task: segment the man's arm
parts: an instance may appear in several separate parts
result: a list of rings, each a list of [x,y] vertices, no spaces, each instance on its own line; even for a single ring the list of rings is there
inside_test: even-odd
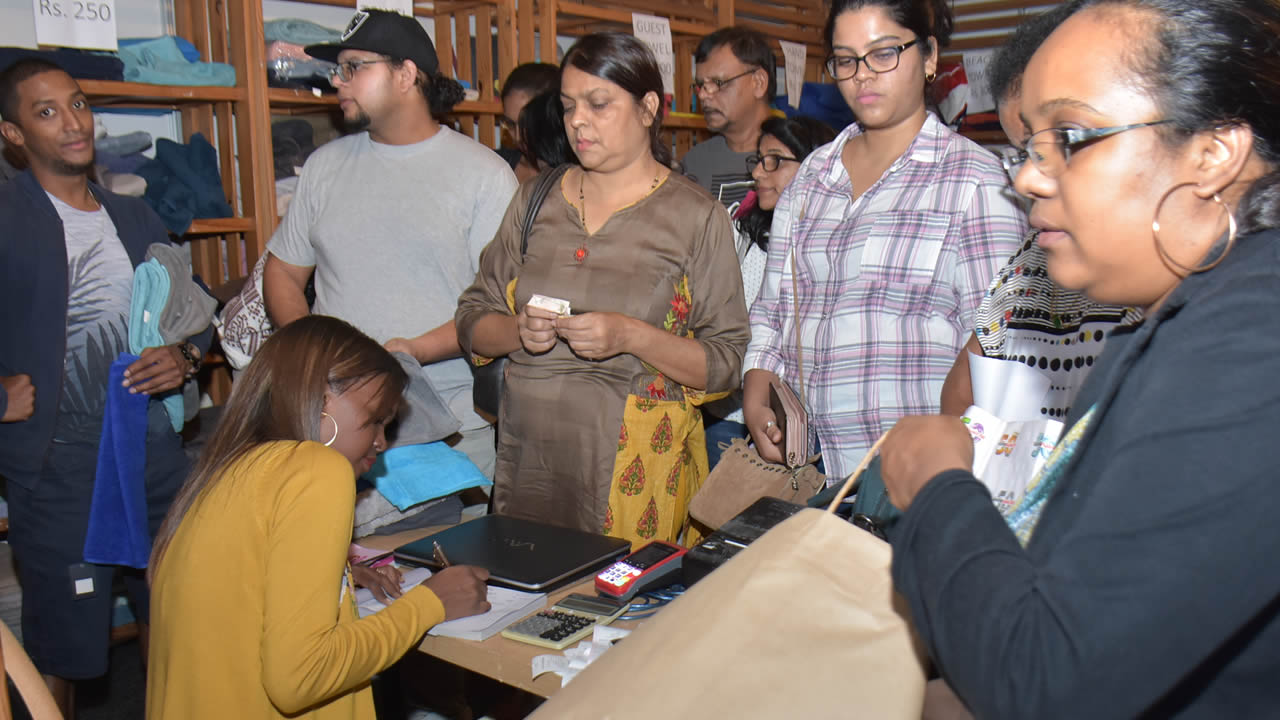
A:
[[[414,338],[393,338],[384,345],[389,352],[403,352],[412,356],[421,364],[425,365],[461,356],[461,350],[457,336],[455,323],[452,319],[438,327]]]
[[[280,259],[273,254],[269,254],[263,270],[263,299],[270,320],[276,328],[280,328],[301,317],[309,314],[310,310],[305,298],[305,287],[315,268],[290,264]]]

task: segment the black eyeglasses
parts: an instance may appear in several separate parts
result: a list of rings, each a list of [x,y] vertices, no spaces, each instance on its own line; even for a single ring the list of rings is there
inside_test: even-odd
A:
[[[349,61],[338,63],[330,69],[328,75],[331,81],[334,79],[340,79],[344,82],[350,82],[354,76],[355,72],[361,67],[367,65],[390,62],[389,58],[356,61]]]
[[[830,55],[825,62],[825,68],[828,74],[835,80],[843,80],[852,78],[857,74],[859,63],[865,63],[869,70],[877,74],[891,72],[899,66],[901,53],[919,42],[918,38],[901,45],[875,49],[862,56],[852,55]]]
[[[763,155],[753,154],[746,158],[746,165],[749,173],[754,171],[757,165],[762,165],[766,172],[775,172],[780,166],[783,161],[794,162],[801,162],[798,159],[774,154],[767,154]]]
[[[1034,167],[1048,177],[1056,177],[1064,171],[1073,153],[1088,144],[1130,130],[1165,124],[1168,120],[1147,122],[1092,129],[1064,128],[1048,128],[1034,133],[1028,138],[1025,149],[1014,147],[1005,148],[1001,154],[1002,163],[1011,181],[1015,181],[1024,164],[1029,160]]]
[[[714,95],[735,80],[752,74],[762,68],[756,67],[729,78],[721,79],[711,78],[697,79],[692,83],[691,88],[695,93],[702,89],[703,94]]]

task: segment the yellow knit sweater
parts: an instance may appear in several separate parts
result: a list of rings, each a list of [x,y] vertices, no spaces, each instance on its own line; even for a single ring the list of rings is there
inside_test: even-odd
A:
[[[353,519],[354,483],[351,465],[339,453],[316,443],[274,442],[258,447],[227,468],[219,482],[201,495],[187,514],[158,567],[152,591],[147,720],[306,718],[327,720],[374,719],[370,679],[415,646],[427,629],[444,619],[443,605],[430,589],[414,588],[378,614],[359,620],[345,571]]]

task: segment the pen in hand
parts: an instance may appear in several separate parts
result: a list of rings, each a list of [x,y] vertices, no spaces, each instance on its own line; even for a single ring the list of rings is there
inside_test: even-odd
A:
[[[443,549],[437,541],[433,541],[433,559],[443,568],[447,568],[452,565],[445,554]]]

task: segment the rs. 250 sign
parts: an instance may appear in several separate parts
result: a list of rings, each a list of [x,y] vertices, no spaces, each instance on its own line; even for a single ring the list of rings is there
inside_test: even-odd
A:
[[[38,44],[92,49],[113,50],[118,49],[115,6],[115,0],[32,0],[36,26],[36,39]]]

